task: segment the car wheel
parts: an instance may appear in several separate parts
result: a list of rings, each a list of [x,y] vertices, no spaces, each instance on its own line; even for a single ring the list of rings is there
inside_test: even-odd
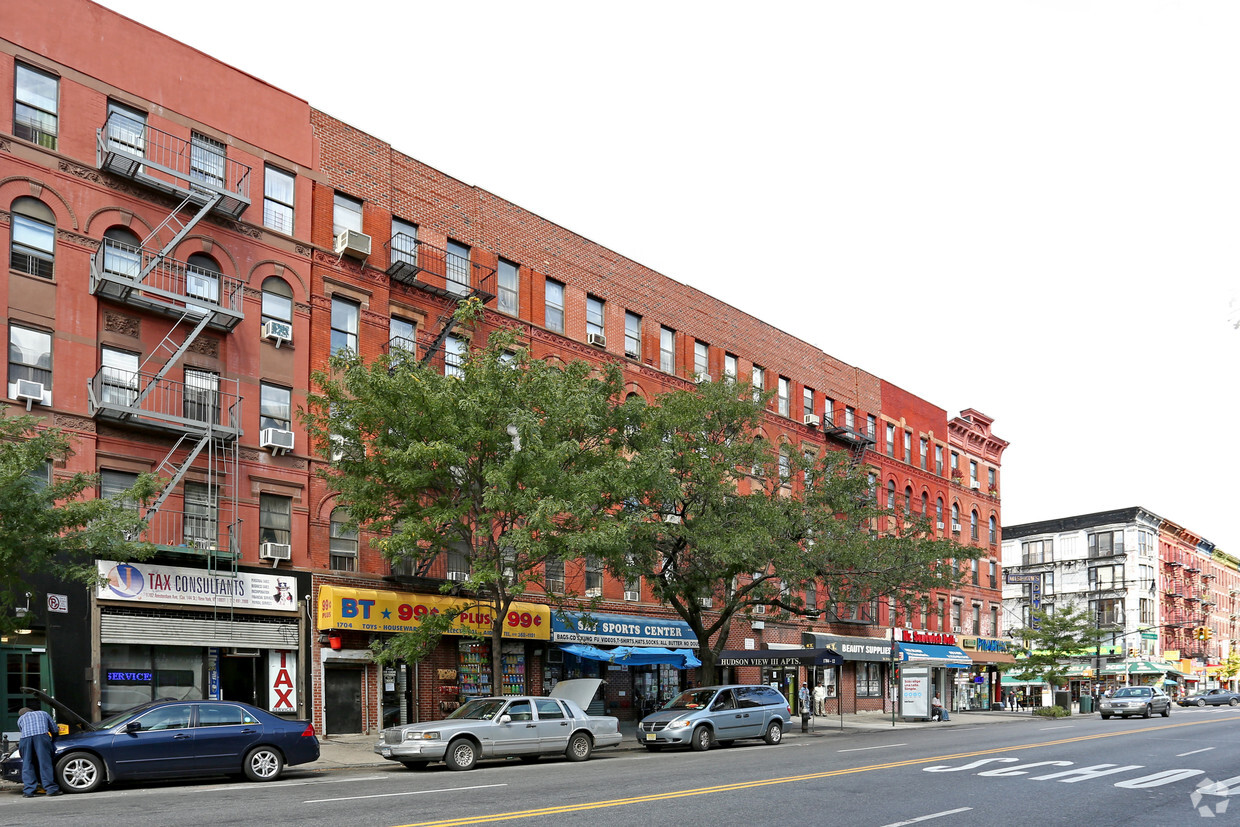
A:
[[[1229,706],[1237,706],[1240,702],[1237,698],[1233,697],[1234,698],[1230,698],[1228,702]]]
[[[708,727],[704,726],[698,726],[693,732],[690,743],[691,747],[694,751],[705,751],[710,748],[712,740],[711,733]]]
[[[1170,714],[1171,708],[1170,703],[1163,709],[1162,715],[1164,718],[1168,718]]]
[[[423,769],[427,766],[428,762],[424,761],[401,761],[402,766],[406,769],[411,770],[419,770]]]
[[[1147,705],[1144,710],[1142,717],[1148,719],[1152,716],[1152,705]]]
[[[1199,698],[1196,702],[1197,707],[1205,707],[1206,703],[1204,699]]]
[[[766,743],[772,745],[779,744],[782,740],[782,724],[778,721],[772,721],[769,725],[763,738]]]
[[[83,793],[92,792],[104,782],[104,771],[102,763],[96,756],[86,753],[70,753],[61,759],[56,766],[55,776],[61,789],[70,793]]]
[[[592,752],[592,740],[585,732],[576,732],[569,740],[565,754],[568,759],[575,762],[584,761],[588,759]]]
[[[247,778],[252,781],[272,781],[279,777],[283,768],[283,759],[280,753],[272,747],[260,746],[251,750],[246,756],[243,768]]]
[[[478,757],[478,751],[476,745],[467,738],[460,738],[449,744],[444,760],[449,769],[455,771],[464,771],[472,769],[476,764]]]
[[[726,740],[717,741],[717,744],[721,747],[725,748],[730,747],[734,744],[734,741],[730,739]]]
[[[1104,720],[1109,720],[1111,717],[1111,715],[1106,713],[1102,713],[1100,717]]]

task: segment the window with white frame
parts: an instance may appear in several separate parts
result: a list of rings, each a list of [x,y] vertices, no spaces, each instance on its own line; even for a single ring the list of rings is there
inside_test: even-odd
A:
[[[445,263],[446,271],[447,289],[458,295],[464,295],[470,292],[472,285],[472,274],[471,251],[469,246],[453,239],[448,239],[446,245],[446,258]]]
[[[895,428],[894,424],[887,423],[885,427],[885,452],[890,457],[894,457],[895,441]]]
[[[1122,589],[1124,585],[1124,568],[1122,564],[1115,565],[1090,567],[1088,571],[1089,584],[1090,590],[1099,590]]]
[[[697,340],[694,345],[694,371],[696,376],[703,377],[709,375],[709,347],[707,343]]]
[[[1113,530],[1088,534],[1088,556],[1092,558],[1124,554],[1124,530]]]
[[[549,278],[545,282],[545,327],[552,332],[563,334],[565,331],[564,284]]]
[[[988,541],[991,545],[998,543],[997,530],[997,521],[995,517],[991,515],[988,522]]]
[[[513,316],[519,315],[519,267],[516,263],[500,258],[498,262],[498,311]]]
[[[358,351],[358,336],[360,316],[360,305],[353,301],[333,295],[331,307],[330,353],[333,356],[347,352],[356,355]]]
[[[979,516],[976,510],[972,510],[970,514],[970,538],[973,540],[979,540]]]
[[[291,288],[282,278],[275,276],[269,276],[262,281],[262,305],[261,312],[262,322],[274,321],[292,324],[293,296]]]
[[[357,571],[358,543],[358,533],[356,528],[348,528],[349,515],[345,508],[336,508],[331,512],[330,525],[330,568],[339,571]]]
[[[563,595],[565,591],[564,561],[560,559],[548,559],[544,566],[544,585],[546,593]]]
[[[282,233],[291,235],[294,231],[295,175],[270,165],[264,165],[264,191],[263,222],[264,226]]]
[[[10,210],[11,226],[10,269],[21,273],[51,279],[54,273],[54,263],[56,224],[54,212],[43,201],[30,197],[19,197],[13,203]]]
[[[903,437],[904,461],[909,464],[912,464],[913,460],[912,455],[912,435],[910,431],[905,431]]]
[[[136,473],[102,469],[99,476],[100,486],[100,499],[116,499],[126,508],[137,513],[141,505],[138,501],[124,496],[137,482],[138,478]]]
[[[139,239],[133,232],[123,227],[113,227],[106,230],[104,234],[103,269],[106,273],[129,278],[137,277],[141,270],[142,257]]]
[[[777,410],[780,415],[787,417],[791,417],[791,380],[785,377],[779,376],[777,382]]]
[[[41,403],[50,405],[52,385],[52,333],[10,323],[9,332],[8,395],[12,400],[16,398],[18,380],[25,380],[41,384],[44,389]]]
[[[393,263],[400,263],[417,268],[419,259],[418,248],[418,225],[398,218],[392,218],[392,237],[390,245],[390,256]]]
[[[212,549],[217,547],[218,540],[217,519],[217,493],[209,484],[193,481],[186,481],[183,486],[184,517],[183,522],[183,541],[186,546],[199,549]]]
[[[139,354],[107,346],[101,346],[101,381],[102,399],[107,404],[122,406],[130,406],[135,402],[139,388]]]
[[[292,501],[290,497],[267,493],[260,493],[259,506],[259,542],[291,545],[291,507]]]
[[[641,359],[642,316],[627,310],[625,316],[625,355],[637,359]]]
[[[393,351],[397,350],[416,355],[416,325],[413,321],[396,316],[391,316],[389,323],[389,349]]]
[[[724,376],[731,381],[737,381],[738,377],[738,357],[729,353],[725,353],[724,372]]]
[[[184,417],[190,420],[216,425],[220,425],[219,375],[215,372],[192,368],[185,368],[184,409]]]
[[[592,335],[603,336],[605,332],[605,301],[594,296],[588,295],[586,301],[586,329],[588,337]]]
[[[274,428],[284,430],[291,430],[291,389],[266,383],[262,383],[260,387],[260,429]]]
[[[444,375],[463,379],[465,375],[463,364],[465,360],[467,348],[467,339],[450,334],[445,340],[444,345],[445,350]]]
[[[675,349],[675,344],[676,334],[674,330],[665,326],[660,326],[660,369],[665,372],[674,374],[676,370]]]
[[[363,201],[353,198],[337,191],[334,195],[333,210],[333,235],[338,235],[346,230],[351,230],[359,233],[363,232]]]
[[[971,460],[969,463],[969,476],[971,483],[978,483],[978,466],[977,462]]]
[[[754,401],[760,400],[762,394],[765,389],[765,371],[763,367],[756,364],[752,366],[751,378],[751,382],[753,389],[753,397]]]
[[[988,582],[989,588],[994,589],[998,587],[997,574],[997,561],[993,560],[988,560]]]
[[[994,491],[997,487],[997,474],[996,469],[992,467],[987,467],[987,483],[989,491]]]
[[[591,597],[601,595],[603,582],[603,566],[600,558],[594,555],[587,555],[584,560],[584,571],[586,596]]]
[[[195,253],[188,256],[186,271],[186,295],[214,304],[218,304],[220,297],[220,286],[222,274],[219,266],[213,258],[201,253]]]
[[[875,662],[857,662],[856,666],[857,676],[857,682],[856,693],[857,697],[882,697],[882,677],[881,672],[882,664]]]
[[[935,445],[934,451],[935,457],[935,471],[936,475],[941,476],[943,475],[943,449],[941,445]]]
[[[1022,555],[1022,566],[1034,565],[1053,562],[1053,539],[1044,539],[1024,542],[1021,543]]]
[[[803,387],[802,419],[815,414],[815,402],[813,389],[807,387]]]
[[[835,417],[834,400],[829,397],[824,397],[823,420],[824,424],[828,427],[834,427],[835,423]]]
[[[919,440],[919,465],[922,470],[927,470],[928,450],[928,440],[924,437]]]
[[[115,101],[109,100],[107,104],[107,136],[108,148],[113,151],[139,156],[145,156],[146,113]]]
[[[15,63],[15,105],[13,133],[18,138],[35,143],[45,148],[55,150],[58,142],[58,78],[51,74],[20,63]]]
[[[866,425],[866,436],[870,439],[875,440],[877,439],[876,416],[872,414],[867,416]]]
[[[197,132],[191,132],[190,175],[191,180],[204,183],[216,188],[222,188],[225,183],[225,164],[226,152],[224,144],[220,141]]]

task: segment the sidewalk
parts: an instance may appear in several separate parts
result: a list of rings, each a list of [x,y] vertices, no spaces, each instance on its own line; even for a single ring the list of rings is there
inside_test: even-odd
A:
[[[1031,712],[989,711],[953,712],[946,722],[904,721],[897,718],[894,727],[890,713],[864,712],[832,716],[821,716],[811,719],[809,732],[801,733],[801,719],[797,716],[784,731],[785,740],[832,736],[863,731],[905,730],[997,724],[1032,719]],[[301,766],[305,769],[332,769],[398,765],[373,752],[373,748],[378,739],[378,733],[369,735],[320,736],[321,755],[317,763]],[[636,721],[621,721],[619,728],[624,737],[619,745],[602,751],[604,754],[615,750],[640,750],[641,746],[636,737]]]

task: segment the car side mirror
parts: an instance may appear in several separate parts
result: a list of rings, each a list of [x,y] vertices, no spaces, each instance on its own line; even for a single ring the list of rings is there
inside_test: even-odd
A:
[[[498,723],[505,724],[510,723],[512,719],[510,714],[504,714],[499,716]]]
[[[128,733],[135,733],[141,731],[142,727],[140,721],[131,721],[125,725],[125,731]]]

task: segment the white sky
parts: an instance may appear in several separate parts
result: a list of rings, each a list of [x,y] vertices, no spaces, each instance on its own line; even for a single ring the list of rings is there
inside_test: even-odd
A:
[[[280,87],[452,176],[495,193],[679,281],[698,287],[954,413],[971,406],[995,418],[995,433],[1011,442],[1001,470],[1006,525],[1140,504],[1239,555],[1240,442],[1232,432],[1240,395],[1240,320],[1236,232],[1240,191],[1238,2],[1048,1],[800,3],[674,2],[444,2],[360,0],[349,4],[214,0],[207,6],[151,0],[102,0],[109,7]],[[391,78],[386,86],[359,78],[368,72]]]

